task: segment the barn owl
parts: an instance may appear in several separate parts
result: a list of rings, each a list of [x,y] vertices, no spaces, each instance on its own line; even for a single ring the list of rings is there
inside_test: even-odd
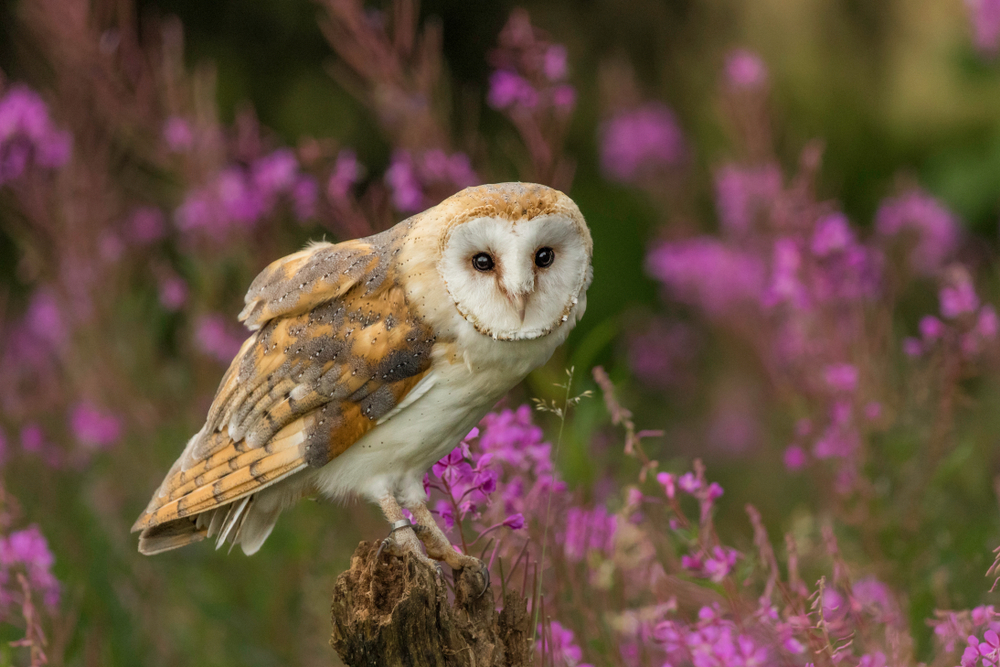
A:
[[[443,561],[456,570],[479,561],[455,551],[427,508],[422,479],[426,470],[454,447],[508,390],[548,359],[584,313],[591,276],[592,236],[576,204],[562,192],[536,184],[509,183],[469,188],[377,235],[336,244],[317,243],[268,265],[252,284],[239,319],[252,331],[221,381],[203,428],[192,437],[132,529],[140,532],[139,552],[152,555],[210,537],[254,554],[271,532],[280,513],[301,498],[320,495],[334,500],[360,496],[377,503],[395,529],[388,539],[396,549]],[[400,508],[409,508],[416,523],[410,525]]]

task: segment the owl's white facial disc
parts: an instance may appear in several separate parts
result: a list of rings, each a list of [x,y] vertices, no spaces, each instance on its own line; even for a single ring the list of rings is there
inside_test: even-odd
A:
[[[561,215],[544,215],[528,220],[513,221],[495,217],[477,218],[455,226],[447,237],[439,265],[439,271],[458,310],[480,333],[501,340],[519,340],[539,338],[550,333],[569,319],[589,277],[590,255],[587,242],[573,220]]]

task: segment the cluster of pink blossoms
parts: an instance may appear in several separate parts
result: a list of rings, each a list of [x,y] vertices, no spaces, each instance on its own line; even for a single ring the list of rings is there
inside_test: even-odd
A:
[[[525,515],[542,506],[550,488],[559,493],[565,492],[565,484],[552,476],[551,444],[544,441],[542,430],[532,423],[530,407],[525,405],[517,409],[488,414],[455,449],[436,463],[425,477],[424,486],[431,495],[436,513],[441,516],[448,531],[469,518],[480,536],[502,527],[518,530],[525,526]]]
[[[209,184],[189,193],[174,215],[178,228],[183,231],[202,230],[216,236],[223,235],[233,228],[251,228],[263,218],[272,215],[277,205],[284,200],[290,202],[297,218],[304,221],[314,214],[318,193],[318,185],[312,177],[302,173],[294,153],[288,149],[279,149],[254,160],[249,166],[231,165],[219,172]]]
[[[39,95],[25,86],[14,85],[0,95],[0,186],[18,179],[33,165],[48,169],[60,167],[68,161],[71,149],[71,137],[69,133],[59,129],[54,125],[46,105]]]
[[[391,193],[394,207],[399,211],[405,213],[418,212],[439,200],[457,191],[481,182],[472,168],[468,156],[458,151],[450,155],[439,149],[432,149],[415,154],[409,151],[399,150],[393,153],[391,162],[385,174],[385,181]]]

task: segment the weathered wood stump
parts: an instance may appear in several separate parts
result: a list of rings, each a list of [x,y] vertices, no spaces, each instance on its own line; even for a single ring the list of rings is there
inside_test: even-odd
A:
[[[530,625],[525,599],[515,592],[507,592],[502,611],[496,612],[492,589],[477,597],[483,583],[476,573],[462,571],[456,575],[454,602],[450,600],[445,582],[434,568],[407,555],[400,558],[384,553],[375,561],[378,543],[361,542],[352,557],[350,569],[338,577],[333,594],[331,644],[348,667],[404,666],[409,667],[523,667],[530,664]]]

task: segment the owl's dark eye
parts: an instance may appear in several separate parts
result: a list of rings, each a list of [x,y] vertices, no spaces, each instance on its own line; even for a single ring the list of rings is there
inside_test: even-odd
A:
[[[553,263],[555,256],[554,250],[549,247],[544,247],[537,250],[535,257],[535,265],[541,268],[545,268],[549,266]]]
[[[481,272],[486,272],[491,271],[494,267],[494,260],[488,253],[482,252],[472,257],[472,264],[475,269]]]

